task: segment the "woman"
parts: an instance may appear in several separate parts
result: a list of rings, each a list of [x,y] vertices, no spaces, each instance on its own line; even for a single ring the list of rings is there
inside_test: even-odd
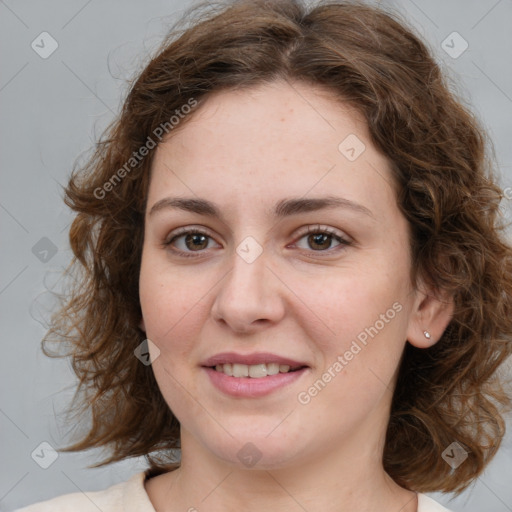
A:
[[[78,213],[69,234],[77,269],[83,269],[74,292],[57,317],[45,341],[67,341],[81,385],[80,412],[92,412],[93,425],[86,436],[62,452],[109,446],[113,455],[95,467],[143,454],[151,467],[128,481],[95,493],[66,495],[21,510],[175,511],[180,510],[341,510],[423,512],[448,510],[423,494],[432,491],[460,492],[479,476],[498,449],[504,430],[501,406],[510,406],[510,397],[502,390],[497,371],[511,352],[512,253],[499,224],[500,191],[486,158],[484,134],[474,117],[453,97],[426,47],[404,24],[379,9],[347,2],[323,3],[308,8],[293,0],[274,2],[236,2],[207,12],[178,37],[170,37],[134,83],[118,119],[111,125],[88,164],[70,178],[65,201]]]

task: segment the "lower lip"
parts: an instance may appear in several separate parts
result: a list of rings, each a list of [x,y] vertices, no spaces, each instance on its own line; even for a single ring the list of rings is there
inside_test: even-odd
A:
[[[208,367],[203,367],[215,387],[224,393],[231,396],[249,398],[255,398],[268,395],[277,390],[289,385],[299,379],[308,369],[307,367],[293,372],[283,373],[279,373],[275,375],[260,378],[240,377],[232,377]]]

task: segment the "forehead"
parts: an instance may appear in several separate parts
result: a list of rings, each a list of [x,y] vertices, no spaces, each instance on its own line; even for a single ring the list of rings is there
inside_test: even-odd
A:
[[[388,160],[371,144],[367,124],[363,116],[353,107],[340,101],[323,89],[300,83],[288,83],[283,81],[248,89],[217,92],[207,98],[193,113],[192,117],[158,146],[153,163],[150,198],[157,199],[160,190],[173,189],[174,195],[216,196],[219,201],[230,203],[237,194],[243,194],[246,199],[267,198],[280,199],[284,196],[302,196],[338,192],[348,199],[377,203],[379,198],[394,201]]]
[[[289,157],[306,154],[318,158],[318,152],[322,153],[326,151],[338,153],[338,144],[350,134],[356,135],[362,140],[368,139],[369,135],[365,119],[353,106],[343,103],[326,90],[299,82],[276,81],[271,83],[240,90],[228,90],[216,92],[210,95],[193,111],[189,120],[169,137],[168,141],[175,152],[181,146],[194,145],[196,150],[194,156],[200,156],[215,149],[223,149],[227,158],[236,153],[242,153],[250,148],[266,148],[279,149],[279,155],[285,154]],[[276,152],[264,151],[260,158],[276,156]],[[223,156],[219,151],[214,151],[217,162]],[[159,148],[166,148],[164,143]],[[215,148],[211,147],[214,142]]]

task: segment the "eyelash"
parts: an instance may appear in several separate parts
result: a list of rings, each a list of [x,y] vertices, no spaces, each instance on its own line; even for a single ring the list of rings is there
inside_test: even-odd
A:
[[[310,234],[327,234],[340,243],[341,244],[333,249],[329,249],[322,251],[316,251],[312,250],[308,252],[320,253],[324,253],[341,250],[348,246],[352,245],[352,242],[338,234],[334,231],[328,228],[323,228],[319,225],[314,226],[308,226],[306,230],[300,233],[297,241]],[[177,239],[184,235],[191,234],[196,234],[203,235],[209,238],[213,238],[209,233],[198,228],[193,229],[189,228],[180,228],[177,232],[173,233],[171,238],[163,243],[163,247],[169,247]],[[172,249],[172,251],[183,257],[201,257],[200,253],[205,251],[197,251],[198,254],[194,254],[195,251],[188,252],[175,249]]]

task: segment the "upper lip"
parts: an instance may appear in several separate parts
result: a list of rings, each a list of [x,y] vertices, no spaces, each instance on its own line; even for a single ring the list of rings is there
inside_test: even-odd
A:
[[[202,364],[202,366],[209,367],[229,363],[252,365],[267,363],[276,363],[284,365],[288,365],[291,367],[297,367],[308,366],[306,363],[298,361],[285,357],[270,353],[263,353],[241,354],[230,352],[223,352],[215,355],[205,360]]]

